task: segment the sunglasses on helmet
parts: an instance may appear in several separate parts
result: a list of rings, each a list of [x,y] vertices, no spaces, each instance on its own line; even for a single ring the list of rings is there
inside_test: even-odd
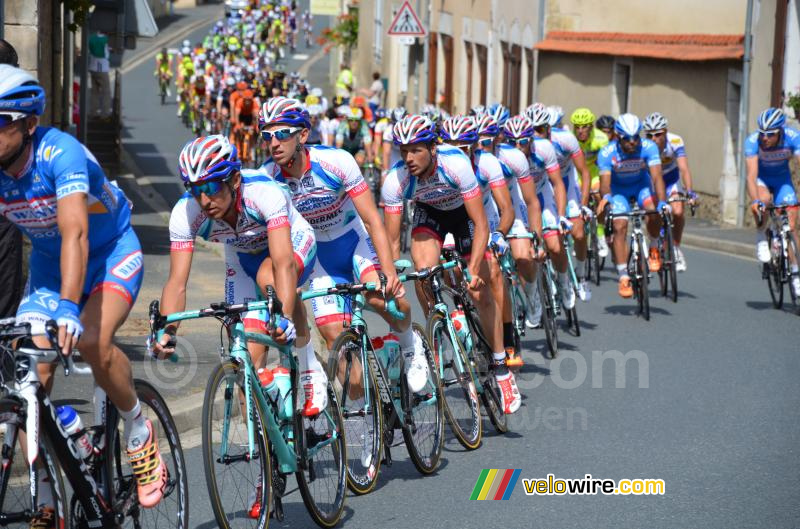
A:
[[[226,180],[211,180],[213,181],[208,181],[201,184],[196,184],[188,183],[184,184],[185,189],[194,197],[200,199],[202,194],[204,194],[209,197],[219,194],[226,184]]]
[[[265,130],[261,131],[261,136],[264,141],[270,142],[273,136],[279,140],[279,141],[283,141],[287,140],[293,136],[298,132],[303,129],[299,127],[287,127],[270,132]]]

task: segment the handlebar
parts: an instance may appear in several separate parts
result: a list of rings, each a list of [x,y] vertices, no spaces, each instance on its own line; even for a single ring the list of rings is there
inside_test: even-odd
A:
[[[93,375],[90,366],[82,367],[75,366],[73,355],[64,355],[58,345],[58,326],[54,320],[48,320],[44,327],[45,332],[52,349],[42,349],[35,347],[19,347],[15,353],[33,357],[46,363],[52,363],[59,359],[64,369],[65,376],[75,373],[81,375]],[[0,340],[10,342],[18,339],[29,338],[33,336],[30,323],[19,323],[13,318],[0,320]]]
[[[381,275],[382,280],[381,284],[373,282],[361,283],[338,283],[332,287],[314,290],[303,291],[300,296],[302,300],[310,299],[327,295],[352,296],[364,292],[370,292],[383,291],[385,286],[385,276]],[[386,310],[392,317],[398,320],[405,319],[405,314],[398,309],[396,301],[393,297],[386,301]],[[400,280],[403,281],[403,276],[399,276]]]

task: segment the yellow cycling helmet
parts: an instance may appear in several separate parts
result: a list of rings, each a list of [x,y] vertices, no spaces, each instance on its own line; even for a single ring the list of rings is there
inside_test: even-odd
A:
[[[583,107],[575,110],[571,115],[570,120],[572,124],[578,126],[582,126],[594,124],[596,118],[590,109]]]
[[[360,108],[354,107],[350,107],[347,113],[347,119],[350,120],[361,120],[363,117],[363,112]]]

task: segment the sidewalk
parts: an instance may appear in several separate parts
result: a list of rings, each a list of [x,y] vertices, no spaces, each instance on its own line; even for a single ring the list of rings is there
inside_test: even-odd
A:
[[[686,246],[725,253],[755,260],[755,236],[753,228],[741,228],[722,226],[700,219],[688,218],[684,232],[682,243]]]

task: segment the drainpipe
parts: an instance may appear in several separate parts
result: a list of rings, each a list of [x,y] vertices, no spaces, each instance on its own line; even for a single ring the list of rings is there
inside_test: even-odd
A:
[[[420,9],[423,13],[423,25],[426,29],[427,33],[424,37],[420,37],[423,41],[423,58],[421,68],[419,64],[415,65],[415,69],[419,72],[415,79],[417,84],[414,91],[414,107],[418,113],[421,106],[420,102],[422,99],[423,103],[427,103],[428,77],[428,70],[430,47],[430,40],[431,26],[430,28],[432,6],[430,1],[426,0],[421,0],[419,4]],[[427,94],[423,97],[420,97],[421,93]],[[409,46],[406,50],[410,50]]]
[[[488,105],[490,101],[494,101],[493,95],[494,91],[494,87],[493,83],[494,79],[494,56],[495,14],[497,7],[497,0],[492,0],[490,10],[488,37],[487,50],[487,100],[479,102],[482,105]]]
[[[744,41],[743,71],[738,132],[738,160],[739,182],[738,197],[737,226],[741,227],[744,223],[746,184],[746,175],[744,149],[749,111],[750,83],[750,70],[752,58],[752,34],[753,0],[748,0]]]
[[[539,4],[537,29],[536,42],[537,44],[544,39],[546,6],[545,0],[539,0]],[[533,75],[533,98],[535,100],[528,103],[531,104],[538,100],[538,85],[539,63],[539,52],[538,48],[533,50],[534,57],[533,72],[530,73]]]

